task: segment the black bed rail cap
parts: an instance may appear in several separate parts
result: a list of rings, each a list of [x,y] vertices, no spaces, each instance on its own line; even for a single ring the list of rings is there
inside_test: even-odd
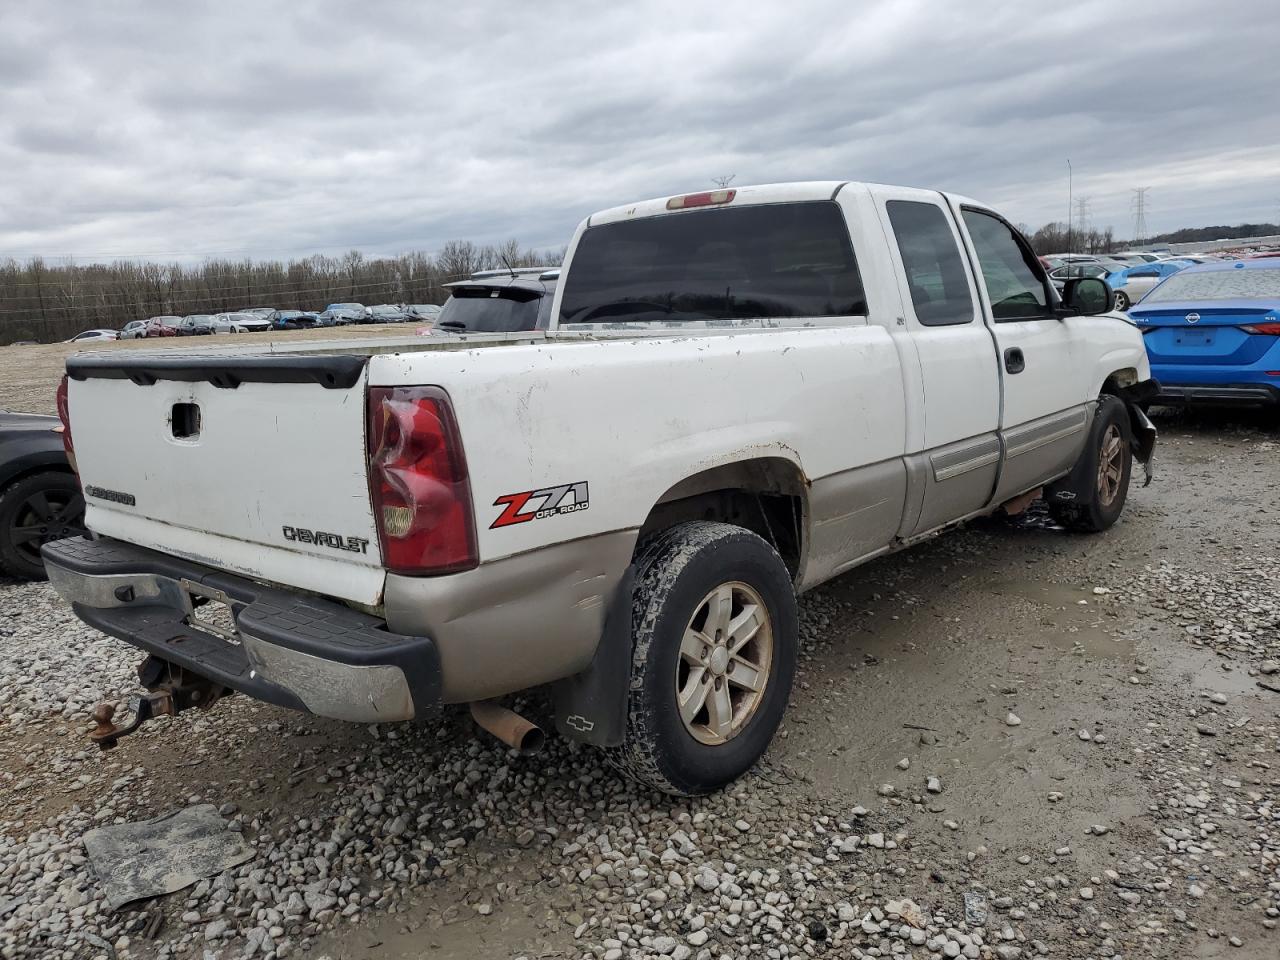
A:
[[[160,380],[191,382],[207,381],[217,387],[233,389],[246,382],[271,383],[315,383],[327,389],[347,389],[357,384],[368,357],[357,355],[273,355],[237,357],[214,357],[193,355],[112,357],[108,354],[88,354],[70,356],[66,362],[66,372],[70,378],[80,381],[90,379],[128,379],[138,385],[149,386]]]

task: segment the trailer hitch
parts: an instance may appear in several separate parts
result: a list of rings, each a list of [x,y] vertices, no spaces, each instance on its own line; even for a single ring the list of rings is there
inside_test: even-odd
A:
[[[148,657],[138,668],[139,678],[149,692],[133,694],[128,700],[129,720],[120,724],[115,723],[115,715],[118,705],[116,701],[103,701],[96,706],[91,715],[96,725],[88,737],[103,751],[110,750],[118,744],[119,739],[136,731],[144,722],[158,716],[173,716],[182,711],[194,707],[208,709],[219,699],[231,692],[227,688],[154,657]]]

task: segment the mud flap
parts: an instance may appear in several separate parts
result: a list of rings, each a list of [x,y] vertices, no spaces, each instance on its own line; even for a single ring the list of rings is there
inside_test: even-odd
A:
[[[1066,504],[1077,503],[1084,504],[1092,501],[1095,488],[1094,478],[1097,468],[1096,457],[1087,449],[1077,460],[1068,474],[1045,487],[1044,496],[1046,500]],[[1147,474],[1146,485],[1151,482],[1151,463],[1156,431],[1139,407],[1138,403],[1122,392],[1121,394],[1102,394],[1103,398],[1111,397],[1123,403],[1128,415],[1126,425],[1128,432],[1127,439],[1136,459],[1144,463]],[[1129,389],[1137,389],[1141,384]]]
[[[607,612],[603,631],[593,659],[586,669],[553,685],[556,730],[567,738],[602,747],[622,745],[625,730],[632,652],[631,630],[634,577],[634,566],[628,566],[617,587]]]

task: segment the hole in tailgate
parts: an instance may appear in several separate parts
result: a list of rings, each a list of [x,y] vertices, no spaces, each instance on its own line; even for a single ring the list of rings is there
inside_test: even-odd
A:
[[[175,439],[184,440],[190,440],[198,438],[201,428],[201,412],[198,404],[191,402],[181,402],[173,404],[170,419],[172,434]]]

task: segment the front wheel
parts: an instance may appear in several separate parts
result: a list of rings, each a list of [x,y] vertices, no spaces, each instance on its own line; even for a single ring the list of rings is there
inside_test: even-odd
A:
[[[1118,311],[1127,311],[1131,305],[1131,301],[1128,295],[1122,290],[1116,290],[1114,300],[1114,309]]]
[[[637,780],[669,794],[689,796],[710,792],[744,774],[764,753],[782,719],[795,673],[798,628],[795,596],[790,574],[774,548],[754,532],[722,522],[691,522],[666,529],[643,547],[636,561],[632,627],[633,653],[624,745],[607,751],[611,764]]]
[[[1113,396],[1103,396],[1099,402],[1085,447],[1076,465],[1068,476],[1050,486],[1045,495],[1050,511],[1056,521],[1068,529],[1083,532],[1102,532],[1117,522],[1125,506],[1132,467],[1132,448],[1128,412],[1123,401]]]

